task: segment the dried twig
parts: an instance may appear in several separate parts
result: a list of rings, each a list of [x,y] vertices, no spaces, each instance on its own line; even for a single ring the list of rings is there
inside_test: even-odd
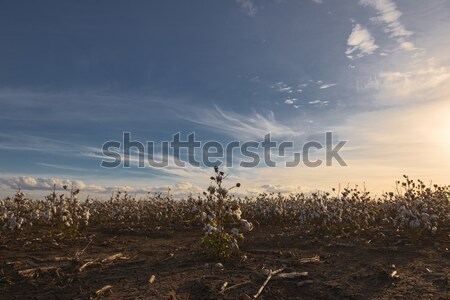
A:
[[[224,282],[222,286],[221,287],[219,294],[223,294],[224,293],[227,286],[228,286],[228,282]]]
[[[106,294],[106,292],[111,292],[111,290],[113,286],[111,285],[107,285],[103,287],[95,292],[95,297],[98,297]]]
[[[113,255],[112,255],[101,260],[102,263],[105,263],[112,262],[118,259],[127,260],[130,258],[122,253],[118,253]]]
[[[301,263],[320,263],[321,261],[320,262],[320,257],[317,255],[314,256],[309,258],[303,258],[298,261]]]
[[[247,281],[242,282],[226,288],[222,291],[224,292],[221,291],[221,294],[223,294],[228,291],[239,287],[250,283],[252,282],[251,280],[247,280]]]
[[[32,277],[36,275],[40,272],[46,272],[52,270],[56,270],[62,266],[48,266],[46,267],[42,267],[26,269],[24,270],[18,271],[19,274],[25,277]]]
[[[86,268],[91,265],[98,263],[98,259],[94,259],[96,260],[89,261],[83,264],[78,270],[80,272],[81,272]]]
[[[156,276],[155,278],[155,275],[151,275],[148,282],[151,284],[153,284],[155,280]]]
[[[299,277],[305,277],[309,275],[308,272],[291,272],[289,273],[280,273],[276,275],[273,279],[291,279]]]
[[[256,299],[260,296],[263,291],[265,287],[274,275],[275,275],[283,271],[284,269],[282,268],[274,271],[270,270],[268,276],[263,284],[258,291],[253,297],[255,299]]]
[[[75,255],[75,258],[78,259],[79,257],[80,256],[81,256],[92,242],[92,238],[87,245],[80,251],[77,251]]]

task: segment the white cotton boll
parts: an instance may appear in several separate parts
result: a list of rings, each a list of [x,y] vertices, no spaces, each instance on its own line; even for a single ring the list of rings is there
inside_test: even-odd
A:
[[[213,226],[210,224],[206,224],[204,228],[204,232],[205,230],[207,234],[210,234],[217,231],[217,229]]]
[[[252,231],[253,229],[253,224],[251,223],[246,221],[244,224],[244,227],[246,231]]]
[[[242,211],[239,209],[241,208],[237,208],[237,209],[233,211],[233,216],[234,216],[236,220],[240,220],[241,219]]]

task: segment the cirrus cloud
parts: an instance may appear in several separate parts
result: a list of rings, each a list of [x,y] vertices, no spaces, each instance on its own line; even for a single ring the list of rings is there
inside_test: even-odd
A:
[[[349,59],[361,58],[362,57],[373,54],[375,50],[380,47],[376,44],[374,39],[368,29],[359,24],[355,24],[350,35],[348,38],[347,43],[348,47],[345,53]]]

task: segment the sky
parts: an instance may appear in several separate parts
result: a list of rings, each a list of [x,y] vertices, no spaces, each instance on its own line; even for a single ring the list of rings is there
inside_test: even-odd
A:
[[[300,148],[307,141],[324,141],[326,132],[332,132],[334,141],[348,141],[339,153],[347,165],[287,168],[281,163],[275,167],[261,166],[250,168],[235,166],[226,169],[230,186],[238,181],[242,183],[239,194],[256,194],[260,192],[306,192],[358,184],[377,194],[394,189],[394,184],[404,174],[430,182],[450,184],[450,2],[442,0],[419,1],[405,0],[268,0],[116,1],[0,1],[0,196],[12,195],[19,187],[29,196],[39,197],[67,183],[81,189],[83,194],[104,197],[119,189],[139,195],[156,192],[166,193],[169,186],[173,195],[199,194],[210,184],[211,169],[205,166],[180,168],[172,163],[164,169],[150,167],[140,168],[133,162],[131,168],[102,168],[102,144],[110,140],[121,141],[123,132],[130,132],[134,141],[169,141],[178,131],[184,141],[193,131],[200,142],[261,141],[268,132],[275,141],[292,141]],[[313,150],[313,156],[320,159],[325,153]]]

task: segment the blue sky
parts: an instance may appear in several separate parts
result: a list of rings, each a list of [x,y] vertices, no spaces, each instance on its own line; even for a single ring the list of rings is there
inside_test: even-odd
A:
[[[0,194],[9,194],[19,186],[35,194],[43,193],[54,183],[73,181],[87,193],[102,194],[120,187],[139,193],[163,190],[169,185],[181,192],[191,191],[196,194],[208,185],[209,170],[202,168],[156,170],[132,168],[102,169],[99,149],[106,140],[120,140],[124,131],[131,132],[133,138],[144,142],[166,140],[179,131],[183,137],[194,131],[201,141],[262,140],[264,132],[272,132],[275,139],[302,142],[313,139],[323,139],[325,131],[333,131],[336,138],[348,141],[342,154],[349,167],[279,168],[230,169],[231,177],[244,183],[241,193],[305,191],[315,189],[329,189],[339,183],[365,184],[377,192],[388,189],[404,174],[444,183],[449,183],[450,116],[450,2],[437,0],[430,1],[354,0],[335,1],[325,0],[278,0],[190,1],[41,1],[1,2],[0,10]]]

